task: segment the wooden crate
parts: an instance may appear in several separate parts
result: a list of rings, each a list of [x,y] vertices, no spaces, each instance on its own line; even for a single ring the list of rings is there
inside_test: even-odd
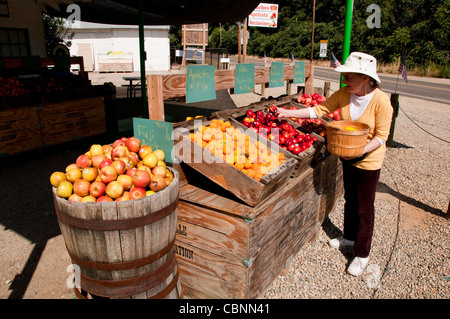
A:
[[[222,159],[216,156],[190,140],[186,135],[180,134],[175,137],[175,156],[181,161],[187,164],[237,197],[250,206],[255,206],[264,198],[282,186],[292,173],[296,163],[295,159],[287,157],[283,163],[262,177],[260,181],[255,180]],[[273,149],[278,147],[267,140],[266,146]],[[194,125],[184,128],[189,132],[194,132],[195,128]],[[211,121],[202,121],[202,125],[208,126]],[[256,142],[257,140],[250,136],[250,141]]]
[[[37,107],[33,106],[4,110],[0,111],[0,156],[7,156],[24,152],[25,151],[41,148],[42,144],[41,132]]]
[[[322,212],[321,199],[324,168],[331,165],[319,165],[315,168],[310,167],[299,176],[292,177],[277,191],[267,196],[256,207],[248,207],[184,163],[177,168],[180,173],[180,196],[177,233],[175,247],[178,263],[180,267],[182,285],[186,296],[190,298],[257,298],[290,263],[293,258],[307,241],[313,238],[321,223],[319,217],[327,212]]]
[[[40,109],[40,116],[42,127],[43,142],[45,146],[51,146],[83,138],[105,133],[106,131],[106,125],[104,99],[103,97],[94,97],[92,98],[81,99],[43,105]]]
[[[303,133],[308,133],[318,138],[318,141],[316,142],[310,147],[297,155],[294,154],[280,147],[276,143],[278,149],[288,157],[293,158],[297,161],[296,162],[293,172],[294,175],[299,175],[304,172],[319,155],[322,151],[324,147],[324,139],[318,135],[309,131],[305,130],[295,123],[288,119],[287,120],[294,128]],[[243,111],[232,114],[229,119],[232,120],[234,125],[244,130],[249,130],[241,122],[245,115]],[[267,139],[260,135],[259,134],[258,139],[262,140],[264,143],[268,143]],[[264,111],[264,107],[260,110]],[[267,110],[263,113],[267,114]]]

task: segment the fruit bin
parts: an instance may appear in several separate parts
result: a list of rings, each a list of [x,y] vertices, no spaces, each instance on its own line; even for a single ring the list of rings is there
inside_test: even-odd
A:
[[[292,174],[297,161],[293,157],[286,153],[282,152],[285,157],[285,161],[262,177],[259,181],[251,177],[227,162],[192,141],[185,133],[194,133],[196,129],[195,122],[183,128],[185,134],[181,134],[178,129],[174,131],[175,135],[174,142],[175,155],[178,160],[182,161],[231,193],[250,206],[255,206],[269,194],[281,187]],[[279,149],[278,146],[269,141],[263,141],[259,140],[270,149]],[[257,143],[256,136],[252,136],[245,134],[249,139],[251,143]],[[212,120],[202,121],[202,125],[208,126]]]
[[[277,144],[270,141],[263,136],[255,132],[251,131],[256,136],[265,143],[271,142],[276,145],[280,152],[282,152],[286,157],[290,157],[296,159],[296,164],[293,171],[293,175],[298,175],[302,173],[305,169],[311,165],[311,164],[320,154],[324,144],[324,139],[316,134],[310,132],[311,136],[316,136],[318,140],[312,146],[307,149],[296,155],[289,151],[284,149]],[[244,115],[235,116],[233,113],[230,118],[233,122],[233,125],[242,129],[249,130],[246,126],[242,124],[241,120],[245,117],[245,113]],[[302,133],[309,133],[309,131],[300,128],[294,123],[288,119],[286,119],[296,130]]]
[[[258,298],[277,276],[285,270],[303,245],[313,238],[323,221],[332,209],[342,186],[341,179],[332,179],[339,174],[339,161],[336,156],[330,154],[315,163],[314,167],[309,167],[300,175],[291,177],[275,191],[269,194],[253,208],[238,199],[185,163],[176,164],[180,175],[180,184],[178,220],[175,248],[184,293],[187,298],[222,298],[229,299]]]

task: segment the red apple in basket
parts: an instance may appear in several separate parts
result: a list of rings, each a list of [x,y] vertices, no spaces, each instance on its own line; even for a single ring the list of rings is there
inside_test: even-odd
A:
[[[83,197],[79,196],[75,194],[71,194],[68,199],[69,202],[81,202]]]
[[[117,139],[117,140],[113,142],[112,149],[116,148],[118,146],[124,146],[125,148],[126,144],[126,140],[123,140],[123,138],[119,139]]]
[[[112,167],[116,170],[118,176],[119,175],[124,174],[126,170],[126,166],[125,162],[119,159],[118,160],[114,160],[110,165]]]
[[[111,151],[111,158],[113,161],[125,156],[126,156],[127,152],[127,150],[125,146],[120,145],[116,147]]]
[[[152,174],[155,175],[160,175],[165,176],[166,174],[166,168],[164,166],[158,165],[156,166],[152,169]]]
[[[92,166],[98,168],[99,168],[100,163],[105,159],[106,159],[106,156],[102,154],[97,154],[93,156],[92,157]]]
[[[134,168],[140,161],[139,155],[135,152],[132,152],[132,151],[128,153],[127,156],[128,157],[130,158]]]
[[[164,176],[158,175],[154,175],[151,180],[150,184],[149,185],[151,190],[155,191],[155,192],[163,190],[166,186],[166,181]]]
[[[89,191],[90,195],[91,195],[97,198],[104,195],[105,194],[106,186],[103,182],[99,181],[94,181],[90,186]]]
[[[107,184],[113,182],[111,181],[115,181],[117,177],[117,173],[114,167],[110,166],[104,166],[100,171],[100,179],[103,183]]]
[[[92,160],[90,156],[83,154],[77,158],[75,165],[76,164],[79,169],[87,167],[92,166]]]
[[[147,171],[141,170],[136,170],[136,171],[133,177],[133,182],[136,187],[142,187],[144,188],[148,186],[151,181],[151,177],[149,173]]]
[[[106,158],[99,164],[98,169],[102,170],[101,169],[106,166],[110,166],[113,161],[111,159],[107,158]]]
[[[133,187],[129,192],[129,198],[132,200],[142,198],[146,196],[146,192],[145,188],[141,187]]]
[[[137,168],[132,168],[128,170],[124,173],[127,175],[131,177],[133,177],[135,173],[137,170]]]
[[[79,196],[83,197],[88,195],[91,183],[88,181],[84,179],[77,179],[73,184],[73,193]]]
[[[106,195],[102,195],[104,196],[101,196],[97,198],[97,202],[112,202],[113,200],[113,199]]]
[[[140,150],[141,142],[140,140],[134,137],[131,137],[127,139],[126,143],[126,147],[127,147],[129,151],[137,153]]]

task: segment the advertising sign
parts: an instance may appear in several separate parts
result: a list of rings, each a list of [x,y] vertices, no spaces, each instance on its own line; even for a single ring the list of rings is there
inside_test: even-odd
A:
[[[249,16],[248,21],[248,26],[253,27],[260,27],[277,28],[278,12],[278,4],[260,3],[255,9]]]

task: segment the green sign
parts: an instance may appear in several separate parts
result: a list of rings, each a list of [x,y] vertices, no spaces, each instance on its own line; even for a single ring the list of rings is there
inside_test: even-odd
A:
[[[215,67],[211,65],[187,65],[186,84],[186,103],[189,103],[216,99],[215,81],[214,77]]]
[[[255,84],[254,69],[255,64],[236,64],[235,75],[234,94],[238,94],[249,93],[254,91]]]
[[[270,73],[269,88],[281,87],[284,86],[284,79],[283,81],[284,75],[284,62],[272,62],[271,65],[270,69]]]
[[[160,149],[164,151],[165,155],[165,161],[167,162],[174,163],[174,156],[173,149],[174,145],[173,140],[173,124],[169,122],[160,121],[140,118],[133,118],[133,129],[135,137],[141,140],[141,145],[149,145],[153,150]]]
[[[305,82],[305,62],[301,61],[297,62],[295,62],[294,73],[293,83],[296,84]]]

